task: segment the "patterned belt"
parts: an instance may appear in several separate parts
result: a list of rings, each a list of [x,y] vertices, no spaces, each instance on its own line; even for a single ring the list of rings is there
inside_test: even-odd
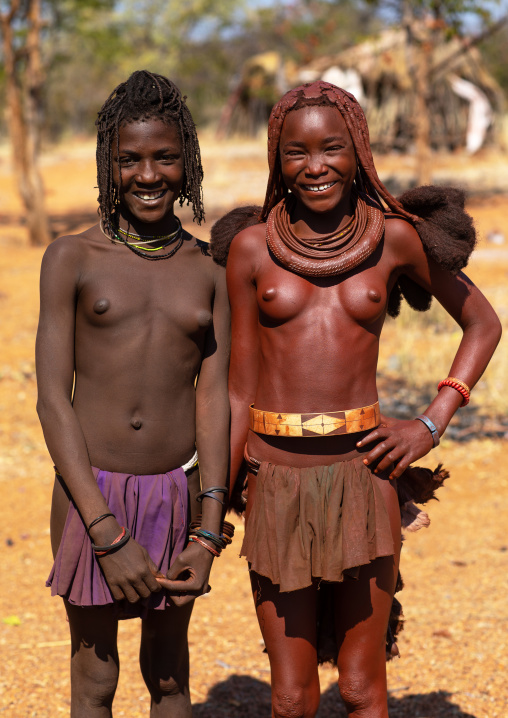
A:
[[[359,432],[377,427],[380,422],[379,402],[374,404],[369,406],[346,410],[322,413],[285,413],[273,412],[256,409],[252,404],[249,408],[250,429],[257,433],[266,435],[300,437],[333,436]]]

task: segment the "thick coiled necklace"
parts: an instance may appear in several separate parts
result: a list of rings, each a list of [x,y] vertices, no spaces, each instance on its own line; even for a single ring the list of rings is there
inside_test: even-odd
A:
[[[385,223],[383,211],[367,202],[360,194],[353,192],[352,199],[354,206],[353,216],[346,226],[339,231],[309,238],[298,237],[294,232],[291,225],[291,212],[297,200],[291,194],[273,207],[267,219],[266,237],[269,248],[283,266],[303,276],[329,276],[344,273],[357,266],[373,253],[383,236]]]

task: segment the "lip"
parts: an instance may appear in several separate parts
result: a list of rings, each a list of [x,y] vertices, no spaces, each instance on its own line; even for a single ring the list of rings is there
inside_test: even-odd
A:
[[[306,184],[301,186],[306,192],[310,192],[313,194],[321,194],[332,188],[338,181],[331,181],[331,182],[315,184]]]
[[[136,199],[144,204],[149,204],[147,205],[155,204],[164,197],[168,190],[166,189],[159,190],[145,191],[138,190],[131,193]]]

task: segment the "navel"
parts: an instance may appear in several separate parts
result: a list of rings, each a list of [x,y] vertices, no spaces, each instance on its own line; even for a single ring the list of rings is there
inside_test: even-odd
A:
[[[131,422],[131,426],[136,430],[139,430],[142,426],[142,421],[138,418],[132,418],[130,424]]]
[[[94,312],[98,314],[102,314],[106,312],[109,308],[110,306],[110,301],[104,298],[98,300],[94,303],[93,308]]]
[[[373,289],[368,290],[368,298],[372,301],[378,304],[381,300],[381,294],[377,291]]]

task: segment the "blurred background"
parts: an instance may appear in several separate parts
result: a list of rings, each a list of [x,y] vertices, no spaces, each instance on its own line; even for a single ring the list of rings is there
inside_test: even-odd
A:
[[[185,227],[206,241],[212,222],[234,206],[262,202],[267,180],[266,123],[271,107],[290,86],[322,77],[355,93],[367,115],[377,171],[393,194],[420,183],[453,184],[465,188],[479,243],[465,272],[482,288],[508,330],[508,0],[76,0],[0,0],[0,564],[3,569],[0,596],[0,714],[9,718],[52,718],[69,712],[69,634],[62,605],[44,586],[51,564],[48,521],[54,473],[35,411],[34,343],[38,317],[38,278],[43,249],[58,235],[79,232],[98,221],[94,125],[97,111],[116,85],[136,69],[148,69],[171,77],[186,95],[199,132],[204,169],[205,225],[195,226],[188,206],[178,211]],[[508,445],[508,346],[504,339],[466,407],[458,411],[437,449],[418,463],[433,467],[443,461],[452,476],[430,509],[431,528],[405,538],[402,560],[406,628],[400,639],[401,660],[388,664],[390,718],[506,718],[508,658],[506,580],[508,569],[508,475],[504,453]],[[236,542],[212,568],[210,597],[197,600],[190,631],[191,693],[196,718],[259,718],[270,714],[269,664],[260,642],[245,563],[238,556],[244,523],[236,517]],[[383,413],[411,418],[425,410],[441,378],[446,376],[462,333],[435,301],[429,312],[417,313],[404,306],[397,320],[386,319],[379,358],[379,394]],[[138,667],[139,622],[127,621],[120,626],[121,676],[114,716],[146,717],[150,704]],[[318,718],[344,718],[334,669],[320,668],[323,698]]]

